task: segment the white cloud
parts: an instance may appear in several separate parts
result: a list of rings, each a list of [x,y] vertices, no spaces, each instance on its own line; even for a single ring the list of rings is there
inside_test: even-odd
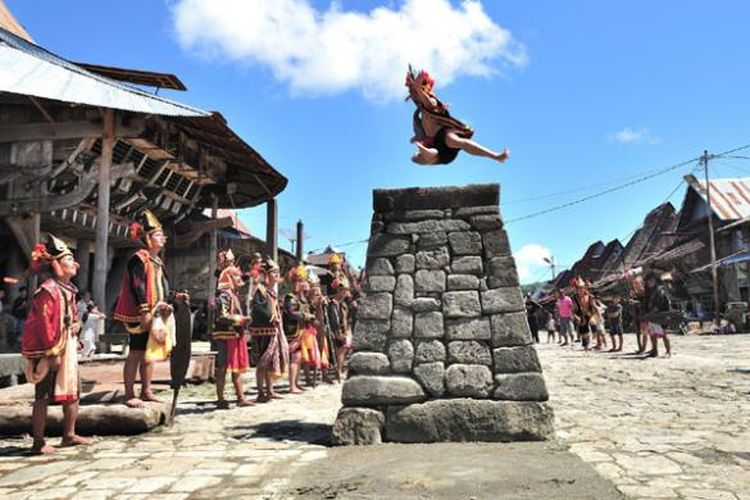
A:
[[[399,98],[406,94],[403,84],[407,64],[428,69],[442,86],[463,75],[488,77],[510,67],[522,67],[527,61],[525,47],[514,40],[511,32],[494,22],[486,13],[480,0],[462,0],[457,4],[449,0],[402,0],[366,12],[346,11],[339,2],[332,2],[326,10],[318,10],[307,0],[176,0],[172,10],[174,27],[182,49],[212,57],[269,67],[276,79],[287,84],[294,94],[331,94],[358,88],[372,100]]]
[[[638,129],[634,129],[630,127],[626,127],[621,130],[608,135],[608,140],[611,142],[615,142],[623,144],[658,144],[661,140],[657,137],[652,136],[648,127],[642,127]]]
[[[539,244],[527,244],[520,248],[514,255],[520,281],[524,283],[540,279],[545,279],[548,277],[540,272],[543,269],[549,269],[549,263],[545,262],[544,258],[551,259],[552,254],[549,248]]]

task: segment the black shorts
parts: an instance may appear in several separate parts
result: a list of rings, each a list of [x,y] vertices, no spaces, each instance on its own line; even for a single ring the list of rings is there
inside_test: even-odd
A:
[[[54,392],[57,374],[59,372],[55,369],[50,369],[44,379],[35,385],[34,389],[35,393],[35,401],[46,401],[51,403],[54,402]],[[81,388],[81,383],[80,374],[79,372],[77,384],[78,385],[77,392],[80,398]],[[40,360],[36,360],[34,364],[34,369],[35,369]]]
[[[145,351],[149,337],[148,333],[144,332],[139,334],[129,334],[129,346],[131,351]]]
[[[212,349],[216,351],[215,366],[216,369],[225,369],[227,365],[227,343],[224,341],[217,340],[212,342]]]
[[[610,335],[622,335],[623,333],[623,327],[621,322],[618,322],[614,321],[609,323],[609,331]]]
[[[446,135],[449,130],[447,127],[443,127],[435,134],[433,146],[438,150],[438,164],[448,164],[454,161],[461,149],[450,148],[446,143]]]

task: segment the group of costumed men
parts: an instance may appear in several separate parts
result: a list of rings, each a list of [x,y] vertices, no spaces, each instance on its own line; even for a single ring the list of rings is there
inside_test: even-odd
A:
[[[274,389],[277,380],[288,373],[290,393],[301,393],[300,372],[304,371],[309,386],[311,370],[321,370],[324,381],[331,382],[328,368],[335,368],[335,379],[345,378],[345,356],[351,348],[350,301],[349,279],[343,271],[340,255],[331,258],[331,270],[325,279],[328,296],[321,291],[322,282],[302,264],[290,271],[288,279],[295,287],[281,302],[277,296],[281,276],[279,267],[271,258],[255,258],[248,278],[237,265],[230,250],[220,254],[213,335],[217,351],[217,407],[229,408],[224,393],[226,373],[231,373],[239,407],[254,404],[245,398],[241,375],[249,370],[248,341],[249,334],[258,390],[257,403],[281,398]],[[49,402],[62,404],[64,418],[62,446],[87,445],[89,441],[75,433],[80,387],[77,351],[81,348],[77,337],[82,327],[76,316],[77,289],[72,282],[79,267],[71,251],[63,241],[50,234],[45,243],[37,243],[32,251],[30,272],[49,274],[35,292],[22,337],[22,354],[26,358],[25,375],[28,381],[35,384],[35,399],[32,412],[33,440],[31,453],[52,454],[56,449],[46,444],[44,434]],[[187,292],[171,292],[164,264],[159,256],[168,241],[163,227],[153,213],[145,209],[130,227],[130,237],[143,245],[128,261],[114,313],[114,320],[123,324],[129,335],[129,350],[124,366],[125,404],[130,407],[142,407],[145,401],[158,401],[151,388],[154,362],[167,359],[175,342],[173,310],[176,303],[189,303]],[[244,312],[239,289],[248,284],[248,306]],[[141,381],[141,393],[136,397],[135,384],[138,373]]]
[[[345,357],[351,346],[351,329],[348,302],[350,295],[349,279],[341,269],[341,257],[332,255],[329,288],[332,294],[329,298],[322,291],[321,280],[302,263],[289,271],[286,281],[294,287],[282,300],[277,294],[282,279],[279,267],[272,259],[255,257],[246,283],[246,276],[237,265],[232,250],[226,250],[218,254],[218,281],[212,338],[217,352],[216,363],[217,408],[230,409],[224,390],[226,373],[231,373],[238,406],[249,406],[255,404],[245,397],[241,375],[248,371],[252,360],[256,368],[257,397],[255,402],[261,403],[283,398],[274,388],[280,378],[287,374],[290,394],[297,394],[304,391],[300,383],[301,372],[305,374],[306,385],[314,385],[319,369],[324,382],[333,382],[328,371],[335,367],[335,378],[340,381],[345,375]],[[247,284],[247,311],[243,311],[240,289]],[[248,334],[250,338],[251,360],[248,354]]]

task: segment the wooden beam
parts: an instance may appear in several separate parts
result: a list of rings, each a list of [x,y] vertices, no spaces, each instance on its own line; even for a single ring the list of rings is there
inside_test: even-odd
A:
[[[76,122],[12,124],[0,124],[0,142],[32,141],[43,140],[61,140],[88,137],[95,137],[101,135],[102,124],[88,121],[76,121]],[[145,131],[145,119],[131,119],[127,126],[119,124],[114,128],[114,137],[137,137]]]
[[[51,194],[44,196],[33,196],[0,201],[0,217],[6,217],[21,214],[28,214],[34,212],[46,213],[77,205],[89,197],[98,182],[99,167],[95,166],[91,171],[79,178],[79,182],[75,189],[64,194]],[[127,164],[119,164],[112,167],[110,178],[115,179],[130,175],[135,171],[132,163]]]
[[[266,254],[276,262],[278,258],[278,244],[277,240],[278,230],[278,208],[276,199],[272,198],[266,203],[267,217],[266,240]]]
[[[105,109],[102,140],[102,154],[100,158],[98,181],[97,220],[95,246],[95,254],[94,273],[92,283],[92,293],[95,303],[102,307],[106,307],[106,286],[108,261],[109,211],[111,183],[111,171],[113,152],[115,140],[115,112],[111,109]]]

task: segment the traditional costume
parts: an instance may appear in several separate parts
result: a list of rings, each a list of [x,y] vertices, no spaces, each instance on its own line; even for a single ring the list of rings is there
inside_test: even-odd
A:
[[[594,298],[590,293],[588,289],[588,283],[580,277],[573,279],[572,285],[578,290],[572,298],[573,304],[573,312],[576,317],[576,322],[577,330],[580,336],[583,347],[587,349],[590,342],[589,334],[592,332],[592,324],[595,324],[596,318],[598,314]],[[579,290],[585,290],[584,298],[579,297]]]
[[[130,239],[140,239],[146,247],[136,252],[131,258],[123,275],[122,282],[113,318],[123,324],[130,335],[129,342],[130,349],[134,351],[145,351],[145,362],[162,361],[168,357],[174,342],[174,320],[167,302],[169,295],[169,284],[163,262],[158,256],[152,256],[149,250],[151,243],[150,236],[157,231],[163,231],[161,224],[151,211],[145,209],[137,221],[130,226]],[[154,319],[150,330],[146,331],[143,324],[143,318],[148,313],[152,314]]]
[[[454,130],[458,136],[469,139],[473,136],[474,132],[468,125],[451,116],[445,104],[441,102],[433,92],[435,81],[424,69],[416,75],[410,66],[405,84],[409,89],[409,94],[407,98],[413,101],[416,107],[413,117],[413,126],[415,135],[413,140],[428,148],[435,148],[438,153],[438,164],[447,164],[453,162],[461,149],[452,148],[446,144],[445,136],[449,131]],[[426,119],[430,119],[441,126],[434,136],[427,136],[422,123]]]
[[[320,354],[317,339],[317,331],[314,324],[315,316],[305,294],[296,291],[286,295],[284,299],[283,314],[283,325],[289,346],[290,356],[299,352],[302,366],[321,368]],[[308,281],[308,273],[305,265],[301,264],[289,271],[289,281],[295,284],[295,289],[299,283]]]
[[[217,366],[225,368],[228,373],[245,373],[249,367],[249,360],[245,327],[246,318],[243,314],[239,295],[235,285],[235,277],[242,274],[240,269],[235,266],[234,257],[231,250],[219,253],[219,258],[221,269],[219,276],[216,295],[216,308],[212,336],[216,344],[217,355],[216,362]]]
[[[281,313],[275,289],[270,291],[263,283],[258,283],[251,304],[251,313],[252,321],[249,330],[252,340],[252,356],[253,364],[269,371],[278,378],[287,371],[289,358],[288,345],[281,326]],[[272,259],[266,259],[262,264],[262,269],[264,273],[280,271],[278,266]]]
[[[32,253],[32,269],[38,272],[45,263],[50,265],[56,277],[45,280],[35,292],[30,310],[27,316],[21,343],[22,353],[26,360],[26,379],[35,384],[35,400],[47,400],[64,403],[77,401],[79,394],[79,382],[77,353],[78,341],[73,332],[73,324],[77,321],[76,300],[77,288],[70,283],[61,281],[62,272],[59,260],[73,254],[65,243],[50,234],[48,242],[44,244],[37,244]],[[59,362],[54,369],[50,364],[50,358],[58,358]]]
[[[336,349],[345,348],[348,350],[352,348],[352,337],[349,306],[345,300],[338,300],[335,296],[329,300],[326,310],[328,325],[331,330]],[[349,288],[349,284],[348,279],[344,278],[337,282],[336,288]]]

